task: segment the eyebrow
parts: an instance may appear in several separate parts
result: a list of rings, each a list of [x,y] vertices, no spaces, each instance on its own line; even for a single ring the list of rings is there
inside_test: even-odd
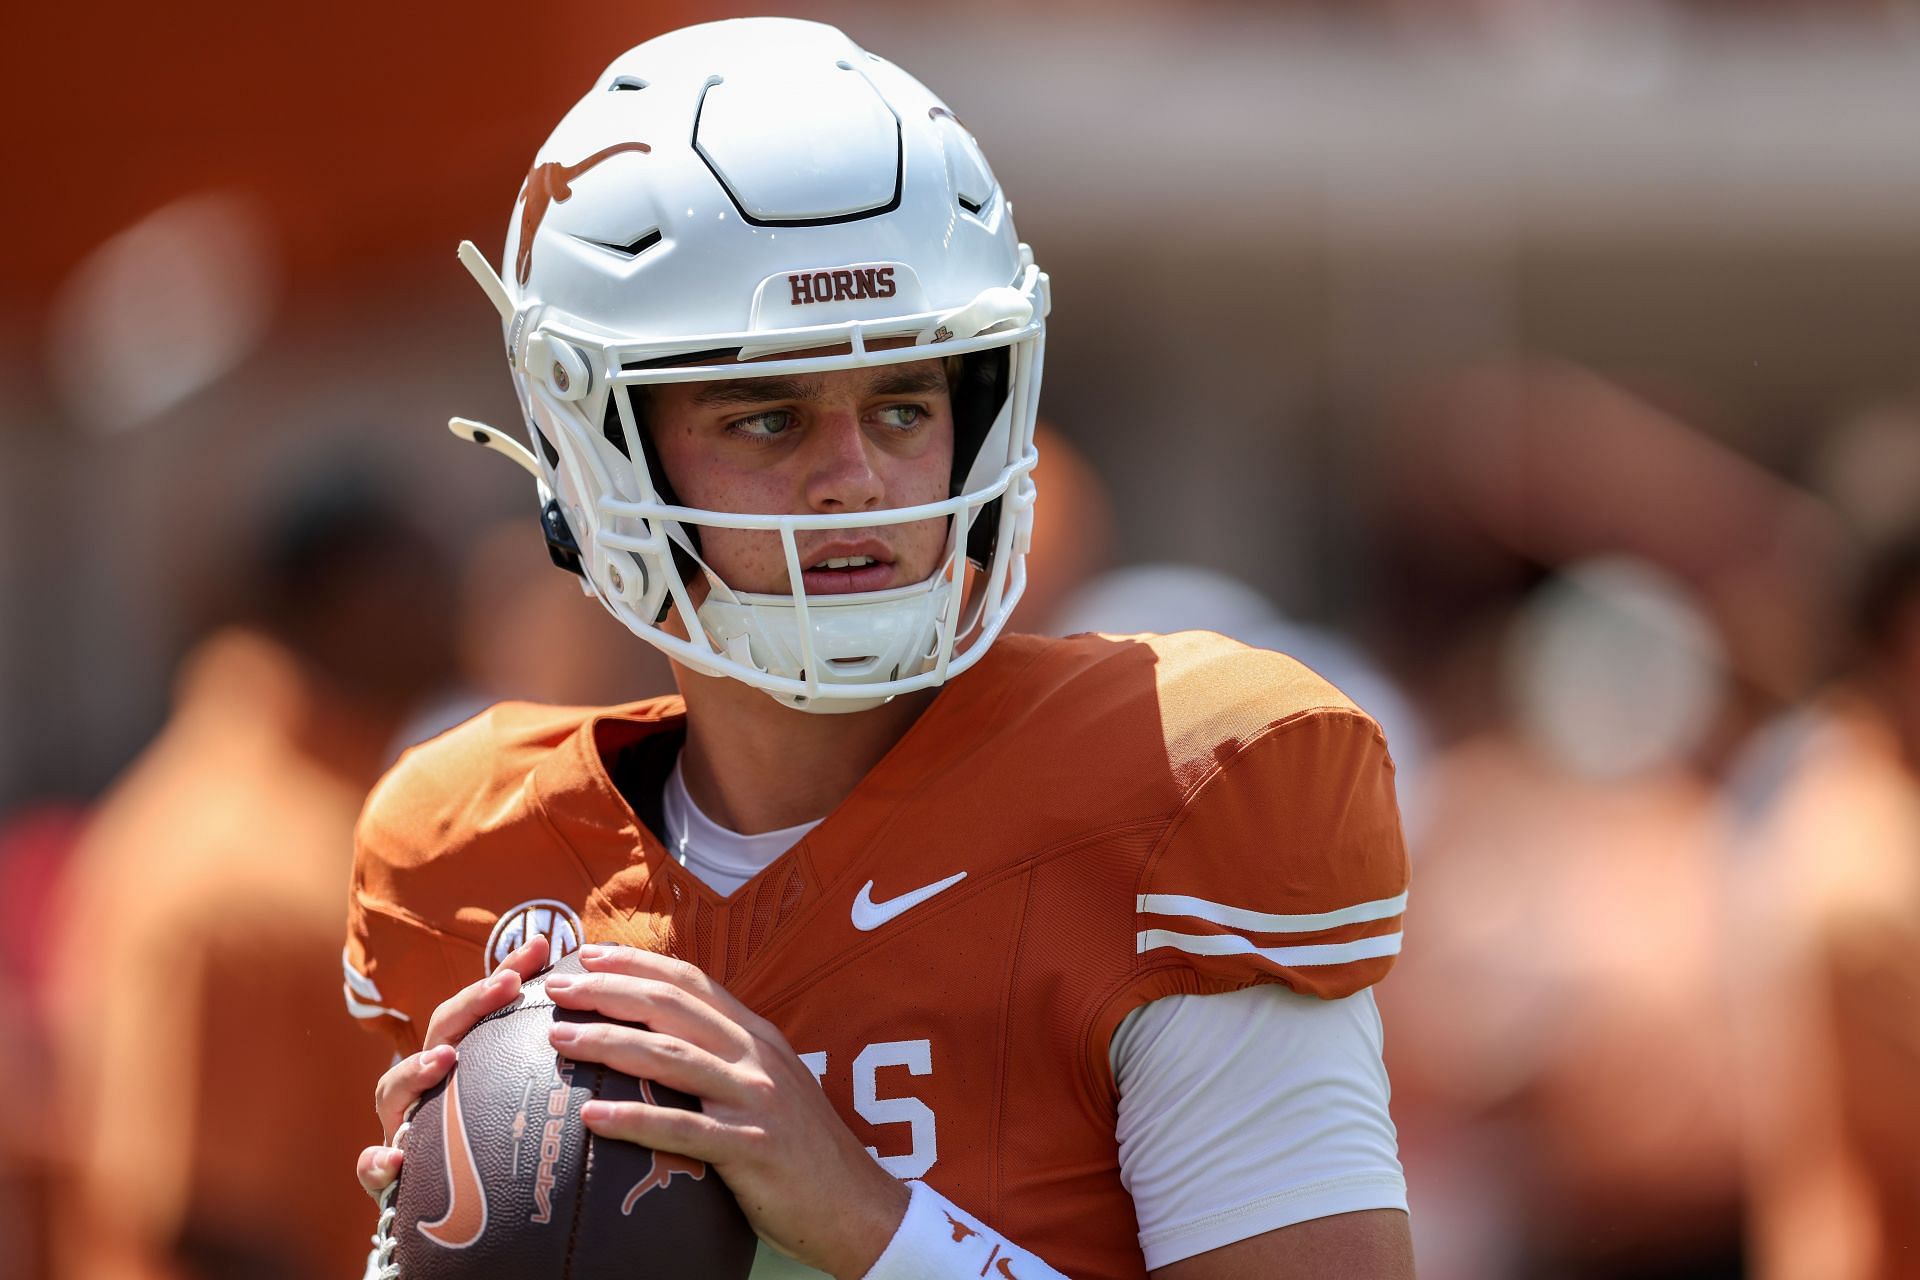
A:
[[[937,363],[916,368],[904,366],[883,367],[869,388],[869,395],[922,395],[948,392],[950,388],[947,376]]]
[[[752,405],[783,401],[812,401],[819,397],[818,379],[773,376],[709,382],[694,394],[693,403],[700,407]],[[927,368],[882,367],[865,392],[869,395],[922,395],[947,392],[949,388],[945,372],[937,365]]]
[[[693,403],[700,407],[757,404],[785,400],[810,400],[816,398],[818,386],[798,377],[767,377],[729,380],[705,383],[694,396]]]

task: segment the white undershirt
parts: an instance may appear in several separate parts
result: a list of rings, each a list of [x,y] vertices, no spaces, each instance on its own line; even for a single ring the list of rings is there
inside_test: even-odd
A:
[[[1267,984],[1224,995],[1163,997],[1124,1017],[1109,1048],[1120,1097],[1116,1130],[1122,1181],[1133,1199],[1146,1266],[1150,1269],[1295,1223],[1363,1209],[1406,1209],[1406,1193],[1388,1101],[1380,1019],[1370,991],[1330,1002]],[[818,822],[744,836],[713,822],[692,802],[677,762],[662,792],[666,845],[678,862],[720,894],[730,894],[805,836]],[[761,1249],[753,1277],[810,1274]]]
[[[677,861],[717,893],[728,897],[818,826],[820,819],[765,833],[741,835],[713,821],[698,808],[686,788],[680,762],[678,758],[662,792],[665,845]]]

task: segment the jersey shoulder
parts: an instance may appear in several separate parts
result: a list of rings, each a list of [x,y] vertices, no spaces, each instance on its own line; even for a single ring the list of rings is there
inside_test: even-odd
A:
[[[1078,636],[1059,641],[1018,640],[1009,656],[1027,657],[1015,691],[1003,704],[1026,772],[1041,780],[1028,791],[1054,809],[1076,794],[1083,822],[1112,814],[1146,835],[1130,876],[1132,921],[1138,996],[1231,990],[1269,981],[1328,998],[1354,993],[1383,977],[1399,949],[1409,873],[1389,753],[1379,726],[1328,682],[1288,656],[1251,648],[1207,632],[1166,636]]]
[[[592,726],[604,719],[619,724],[662,719],[680,711],[677,698],[609,709],[502,703],[404,754],[372,791],[357,823],[344,959],[347,1009],[366,1025],[385,1030],[401,1053],[417,1047],[433,1008],[460,986],[483,975],[495,960],[486,945],[500,910],[515,901],[530,909],[560,907],[577,934],[576,908],[550,902],[556,859],[576,876],[584,874],[569,847],[555,833],[555,822],[617,821],[609,785],[599,771]]]
[[[1142,772],[1141,752],[1153,755],[1182,792],[1256,738],[1294,720],[1327,719],[1360,736],[1382,739],[1377,725],[1330,683],[1290,656],[1252,647],[1207,631],[1166,635],[1078,635],[1061,639],[1019,636],[1003,641],[1020,664],[1019,674],[1001,697],[1002,735],[1016,754],[1039,755],[1069,751],[1083,767],[1109,760],[1136,776]]]
[[[370,792],[359,823],[358,842],[363,851],[398,864],[414,864],[452,853],[464,835],[497,826],[502,808],[516,803],[535,768],[576,733],[593,712],[589,709],[506,702],[493,706],[457,726],[406,751]]]
[[[545,796],[559,795],[574,805],[600,790],[596,747],[588,727],[598,719],[654,721],[677,715],[682,709],[678,698],[664,698],[612,708],[567,707],[515,702],[501,702],[458,726],[405,752],[369,794],[356,831],[357,883],[365,889],[384,866],[398,874],[458,856],[475,844],[526,822]]]

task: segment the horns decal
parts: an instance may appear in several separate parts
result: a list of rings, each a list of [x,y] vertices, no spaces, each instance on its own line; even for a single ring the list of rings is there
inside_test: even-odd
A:
[[[525,185],[525,200],[516,257],[516,277],[518,284],[524,288],[530,278],[534,237],[551,204],[564,202],[572,196],[571,182],[616,154],[627,152],[650,153],[649,144],[637,141],[608,146],[572,166],[551,162],[537,165],[529,172]]]

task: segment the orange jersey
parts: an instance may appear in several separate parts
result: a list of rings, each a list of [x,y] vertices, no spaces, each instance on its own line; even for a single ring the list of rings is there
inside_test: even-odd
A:
[[[684,707],[672,698],[601,711],[504,704],[407,756],[372,795],[360,826],[347,955],[350,1004],[410,1052],[438,1002],[482,976],[532,928],[549,932],[563,948],[583,940],[643,946],[693,961],[779,1028],[812,1069],[847,1124],[897,1177],[920,1177],[1055,1267],[1077,1278],[1144,1275],[1131,1201],[1120,1180],[1109,1038],[1128,1011],[1166,994],[1226,992],[1270,981],[1332,999],[1377,982],[1398,950],[1408,874],[1387,751],[1378,727],[1324,681],[1290,659],[1196,632],[1172,637],[1003,638],[975,668],[946,687],[900,742],[825,821],[731,897],[721,898],[676,863],[613,783],[643,761],[663,781],[680,744]]]

